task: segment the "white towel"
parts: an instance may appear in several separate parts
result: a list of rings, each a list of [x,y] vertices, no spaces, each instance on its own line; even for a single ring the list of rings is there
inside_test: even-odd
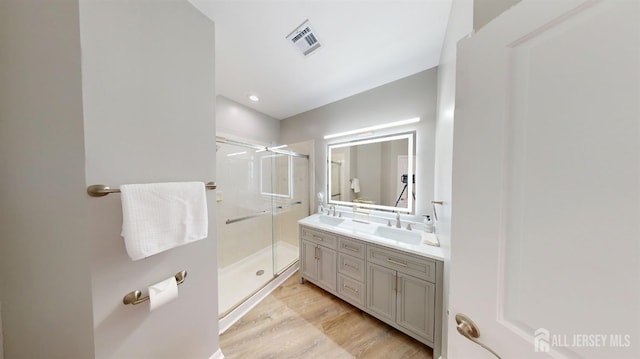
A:
[[[177,182],[172,183],[132,184],[121,186],[121,198],[123,214],[123,221],[122,234],[124,238],[127,252],[132,260],[138,260],[166,250],[208,237],[208,215],[204,182]]]
[[[359,179],[357,178],[353,178],[351,184],[351,189],[353,189],[354,193],[358,193],[360,192],[360,188]]]

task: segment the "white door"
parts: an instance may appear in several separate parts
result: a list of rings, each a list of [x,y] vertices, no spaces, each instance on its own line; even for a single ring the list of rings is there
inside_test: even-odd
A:
[[[519,3],[458,46],[457,88],[454,136],[451,273],[448,325],[448,358],[493,358],[492,354],[461,335],[456,331],[455,313],[467,314],[480,330],[479,340],[504,358],[640,358],[640,0],[573,1],[566,0],[526,1]]]

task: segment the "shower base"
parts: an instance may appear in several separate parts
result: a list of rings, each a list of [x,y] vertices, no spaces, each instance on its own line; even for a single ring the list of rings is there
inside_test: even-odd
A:
[[[237,262],[218,270],[218,285],[219,291],[218,302],[218,310],[219,316],[225,316],[236,306],[250,297],[273,279],[272,247],[269,246]],[[277,268],[283,270],[298,260],[299,252],[298,247],[279,240],[276,244]]]

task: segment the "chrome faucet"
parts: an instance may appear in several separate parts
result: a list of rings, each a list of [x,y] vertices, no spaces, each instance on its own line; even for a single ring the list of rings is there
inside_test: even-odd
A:
[[[397,228],[401,228],[400,214],[397,211],[396,216],[396,223],[395,227]]]

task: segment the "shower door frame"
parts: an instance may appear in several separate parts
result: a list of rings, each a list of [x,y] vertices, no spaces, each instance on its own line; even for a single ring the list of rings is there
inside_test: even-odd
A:
[[[272,254],[271,258],[272,268],[272,276],[266,283],[261,286],[256,288],[249,294],[240,301],[236,303],[230,308],[219,314],[219,320],[233,312],[250,298],[267,286],[294,265],[299,262],[299,258],[296,260],[286,265],[281,269],[277,268],[276,237],[276,222],[275,224],[276,216],[275,212],[278,208],[272,200],[270,213],[272,222],[271,231],[271,246]],[[307,191],[308,205],[308,213],[311,213],[313,206],[311,202],[312,182],[312,176],[311,159],[309,155],[298,153],[296,152],[268,146],[255,144],[227,138],[222,136],[216,136],[216,143],[220,143],[252,149],[262,152],[267,152],[301,158],[307,159],[307,169],[308,187]],[[228,224],[251,218],[255,216],[248,216],[226,223]],[[273,185],[273,179],[275,172],[273,168],[274,163],[272,160],[272,187]],[[254,215],[262,215],[262,213]]]

